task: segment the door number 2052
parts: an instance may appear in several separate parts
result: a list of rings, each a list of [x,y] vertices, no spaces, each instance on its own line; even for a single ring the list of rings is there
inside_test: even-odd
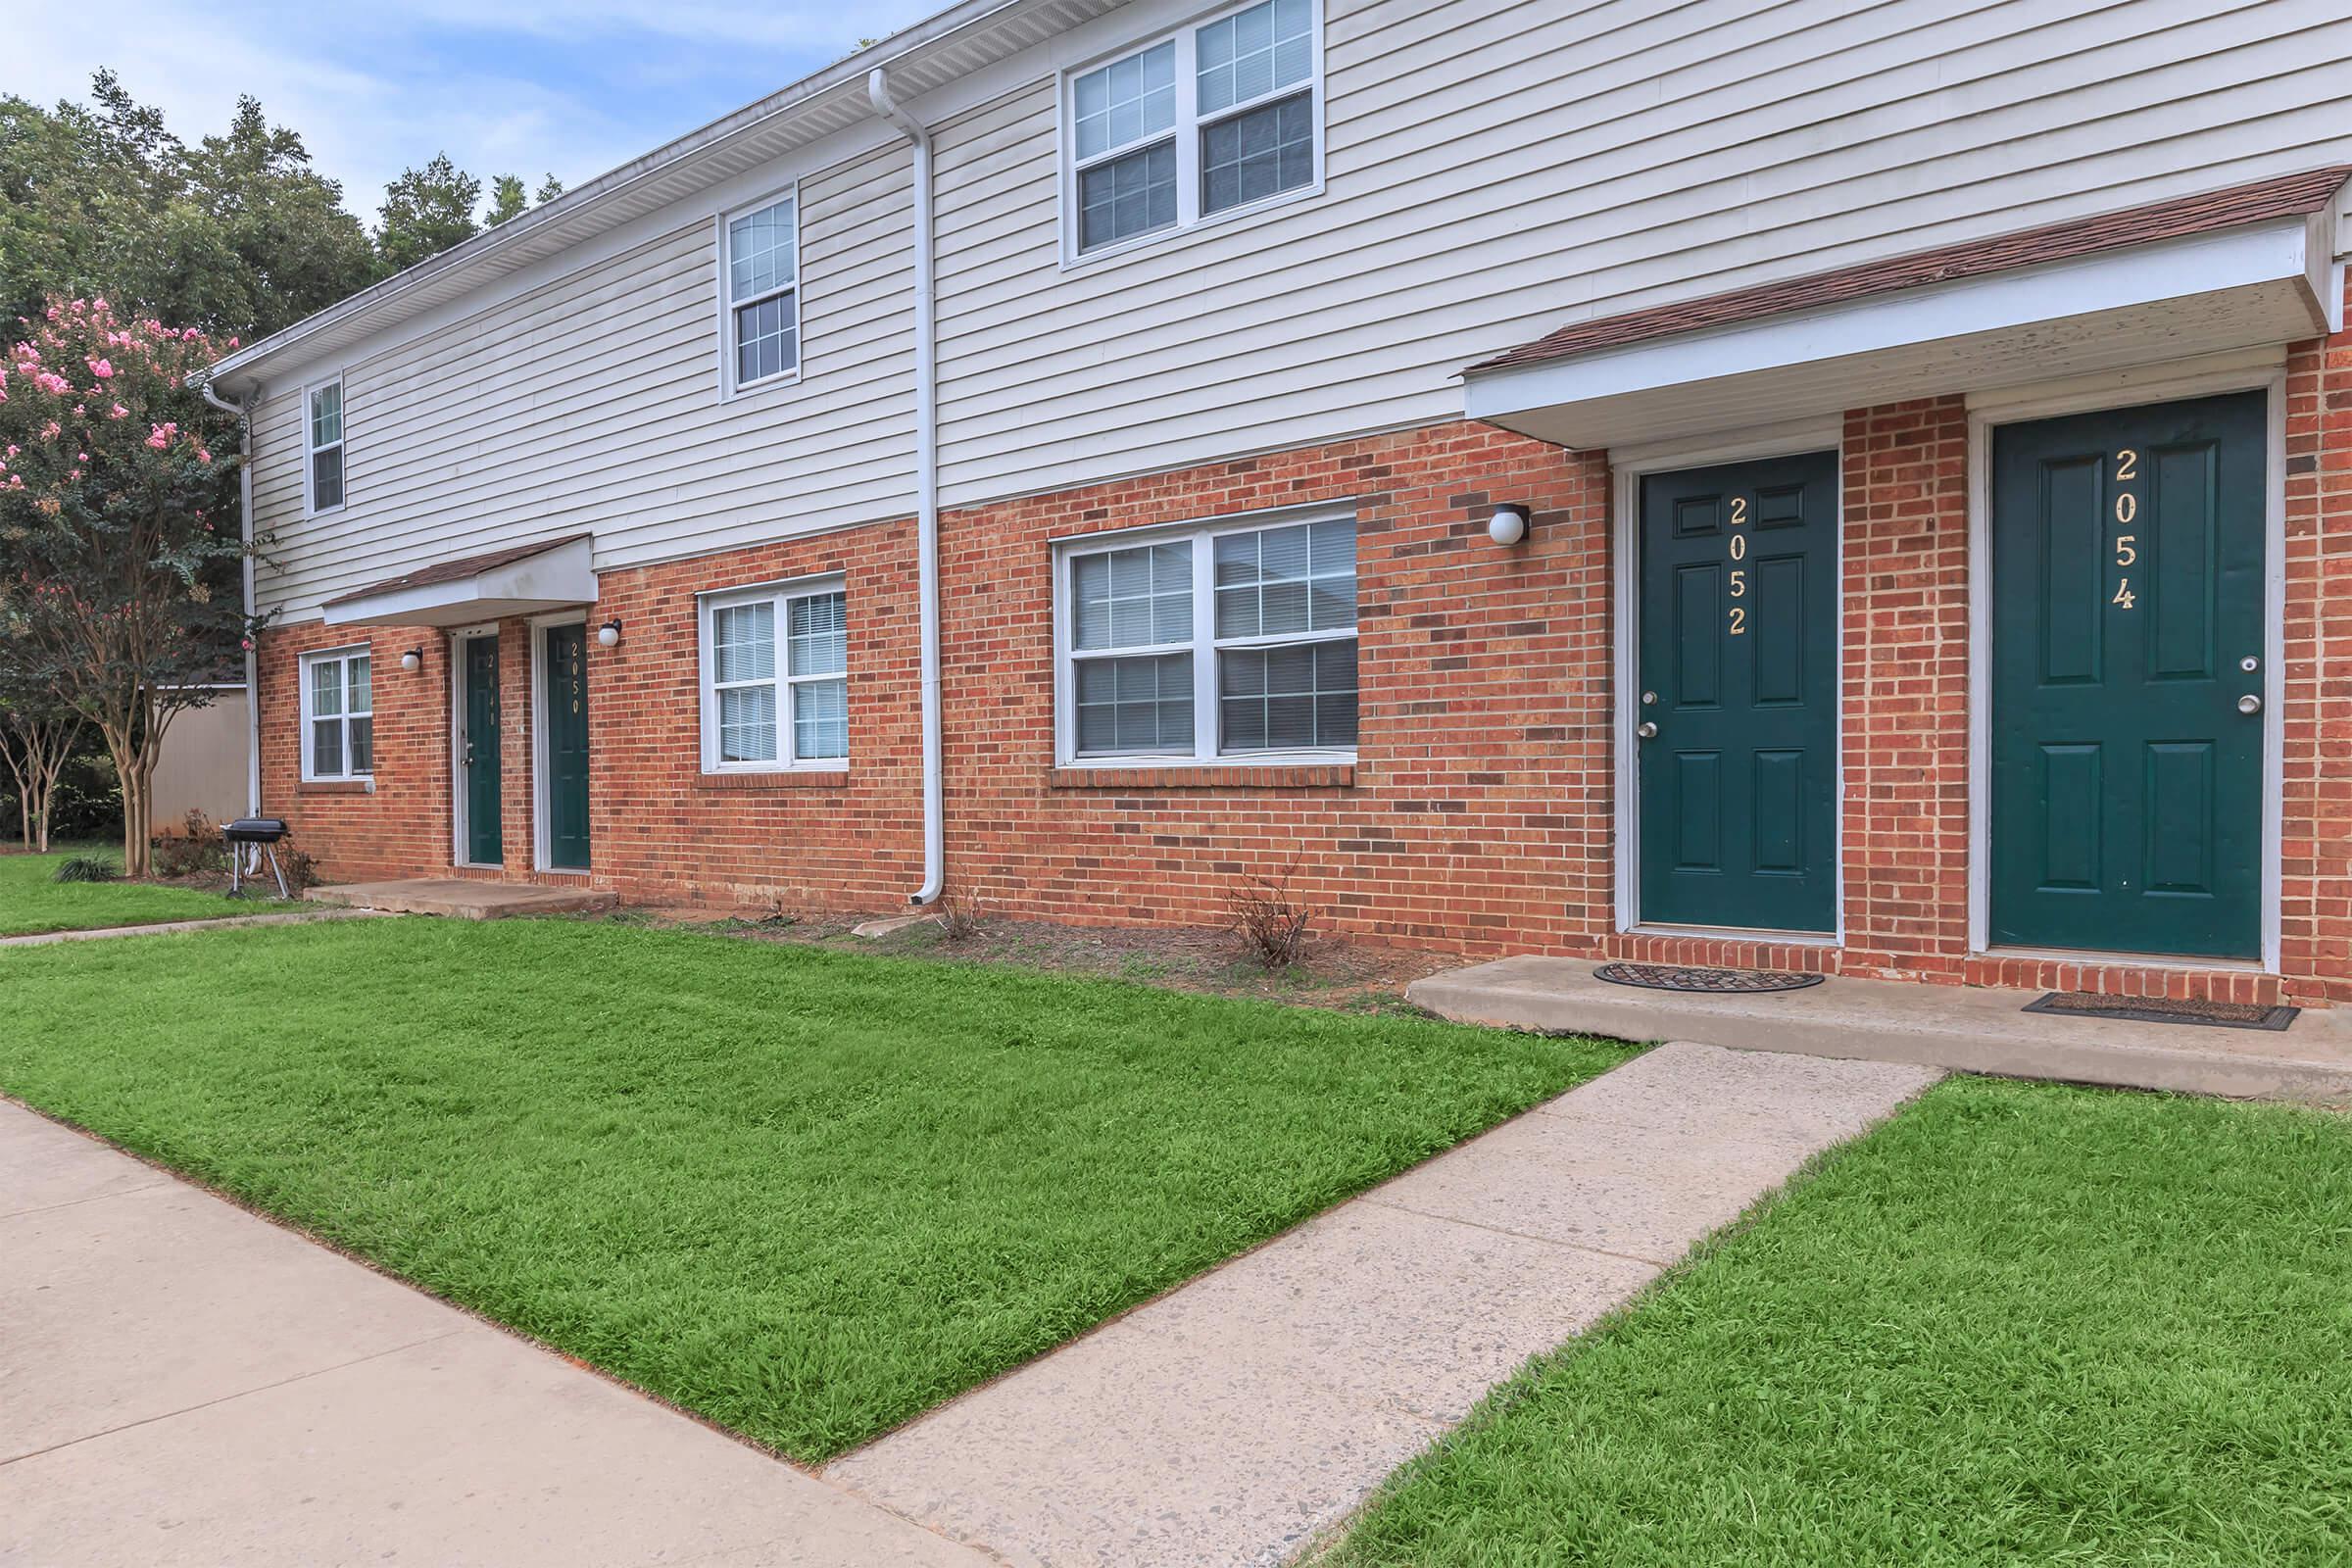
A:
[[[1730,504],[1728,548],[1731,560],[1736,563],[1743,560],[1746,554],[1746,536],[1740,531],[1747,520],[1748,504],[1744,496],[1734,496]],[[1728,634],[1734,636],[1745,635],[1745,608],[1736,604],[1730,608],[1728,615]],[[1746,596],[1746,584],[1744,568],[1735,567],[1729,575],[1729,598],[1738,600]]]

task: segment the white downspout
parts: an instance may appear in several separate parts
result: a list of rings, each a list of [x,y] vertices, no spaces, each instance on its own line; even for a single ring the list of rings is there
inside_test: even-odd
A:
[[[244,552],[241,565],[243,609],[249,628],[255,612],[257,575],[253,545],[254,536],[251,419],[246,406],[222,399],[214,390],[209,377],[198,386],[207,403],[238,416],[240,424],[240,523]],[[248,630],[243,655],[247,709],[247,758],[248,816],[260,816],[262,809],[262,720],[258,674],[258,641]]]
[[[906,137],[912,148],[913,186],[915,434],[924,871],[921,887],[909,897],[910,906],[924,906],[938,898],[944,886],[944,797],[938,573],[938,458],[935,347],[935,292],[932,204],[932,145],[929,133],[892,99],[885,70],[876,67],[868,75],[868,97],[877,115]]]

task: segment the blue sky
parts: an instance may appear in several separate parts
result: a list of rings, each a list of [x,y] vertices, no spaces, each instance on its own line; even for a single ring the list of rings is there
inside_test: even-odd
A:
[[[189,140],[221,127],[239,92],[257,95],[271,120],[302,131],[320,171],[345,184],[345,205],[372,223],[385,180],[444,150],[476,176],[516,172],[533,188],[551,172],[570,187],[842,57],[862,37],[883,36],[943,7],[948,0],[860,0],[855,5],[793,0],[747,6],[691,0],[379,0],[368,6],[255,0],[224,8],[153,0],[109,2],[102,25],[74,25],[90,9],[42,4],[27,29],[20,12],[0,74],[0,89],[44,102],[84,94],[91,72],[110,66],[140,100],[162,105],[174,131]]]

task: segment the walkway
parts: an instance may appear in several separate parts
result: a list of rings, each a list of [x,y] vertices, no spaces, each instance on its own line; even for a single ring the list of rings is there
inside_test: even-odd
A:
[[[1583,1331],[1823,1150],[1862,1132],[1936,1080],[1936,1069],[1667,1045],[1330,1212],[1282,1239],[831,1465],[824,1476],[1015,1565],[1166,1568],[1281,1563],[1349,1513],[1390,1471],[1424,1448],[1522,1361]]]
[[[18,1105],[0,1110],[0,1563],[796,1564],[800,1568],[987,1568],[988,1563],[1206,1568],[1281,1562],[1337,1521],[1524,1360],[1588,1327],[1824,1149],[1865,1130],[1935,1079],[1932,1068],[1667,1045],[1428,1163],[842,1460],[815,1479]]]
[[[0,1102],[0,1563],[101,1565],[412,1563],[441,1565],[795,1564],[809,1568],[986,1568],[985,1559],[241,1209],[9,1102]]]

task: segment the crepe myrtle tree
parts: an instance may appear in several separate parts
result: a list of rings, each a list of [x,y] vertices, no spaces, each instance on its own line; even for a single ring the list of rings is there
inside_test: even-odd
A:
[[[174,715],[211,701],[204,680],[224,652],[255,634],[235,591],[244,546],[235,520],[239,420],[203,400],[196,382],[220,351],[204,333],[148,318],[121,319],[104,299],[52,299],[36,317],[24,318],[0,372],[0,618],[18,679],[45,692],[99,731],[118,772],[123,799],[125,871],[140,876],[150,869],[152,774]]]

